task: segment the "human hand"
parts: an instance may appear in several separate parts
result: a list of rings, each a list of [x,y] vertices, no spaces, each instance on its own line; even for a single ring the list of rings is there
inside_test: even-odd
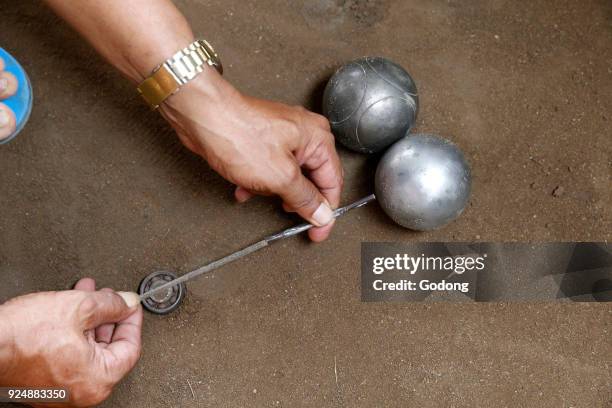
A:
[[[240,93],[212,69],[208,69],[174,95],[167,99],[160,109],[162,114],[174,128],[184,145],[207,160],[210,166],[226,179],[237,185],[235,196],[239,202],[244,202],[255,194],[280,196],[285,210],[295,212],[317,227],[308,231],[312,241],[322,241],[328,237],[334,222],[332,210],[338,207],[343,183],[343,172],[328,122],[324,117],[300,107],[294,107],[250,97]]]
[[[4,70],[5,64],[1,57],[0,59],[0,141],[6,138],[12,134],[16,127],[15,116],[12,110],[8,106],[1,102],[3,100],[8,98],[16,93],[18,86],[18,82],[14,75]]]
[[[281,196],[286,210],[294,211],[310,222],[320,227],[309,230],[310,237],[315,241],[323,240],[329,235],[333,222],[332,209],[339,205],[343,176],[341,166],[327,122],[323,117],[299,108],[252,98],[241,94],[211,67],[205,69],[162,104],[159,110],[174,128],[182,141],[187,147],[207,160],[212,168],[238,187],[235,194],[238,201],[244,201],[254,194],[271,194]],[[67,21],[93,45],[99,53],[135,83],[141,83],[161,63],[194,41],[194,35],[186,19],[170,0],[154,0],[68,2],[61,0],[45,0],[55,12]]]
[[[95,290],[95,281],[87,278],[79,280],[74,290],[57,292],[41,292],[18,297],[0,305],[0,386],[25,387],[64,388],[69,392],[70,406],[81,407],[96,405],[106,399],[115,385],[134,367],[140,355],[141,345],[141,331],[143,315],[137,294],[128,292],[115,292],[109,289]]]

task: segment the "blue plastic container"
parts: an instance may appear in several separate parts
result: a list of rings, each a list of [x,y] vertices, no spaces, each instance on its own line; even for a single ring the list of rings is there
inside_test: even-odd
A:
[[[16,137],[24,127],[28,120],[32,109],[33,97],[30,81],[25,71],[17,61],[7,51],[0,47],[0,57],[4,62],[5,66],[4,71],[10,72],[16,77],[18,84],[17,92],[12,96],[6,99],[0,101],[9,107],[14,113],[16,121],[16,129],[11,135],[6,138],[0,140],[0,145],[7,143]]]

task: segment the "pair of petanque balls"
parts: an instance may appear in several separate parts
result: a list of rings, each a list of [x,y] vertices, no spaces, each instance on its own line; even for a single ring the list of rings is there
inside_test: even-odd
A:
[[[387,215],[397,223],[410,229],[423,231],[437,229],[457,218],[467,204],[471,188],[471,172],[463,154],[452,142],[439,136],[428,134],[409,134],[416,121],[419,105],[417,89],[414,81],[405,69],[388,59],[377,57],[365,57],[351,62],[338,69],[328,82],[323,97],[323,113],[328,119],[337,141],[352,151],[370,154],[384,152],[377,167],[375,178],[375,191],[378,202]]]

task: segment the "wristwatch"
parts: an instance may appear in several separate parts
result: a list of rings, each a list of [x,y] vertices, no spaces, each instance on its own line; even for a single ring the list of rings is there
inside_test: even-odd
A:
[[[208,66],[214,67],[221,75],[223,72],[221,61],[211,45],[206,40],[196,40],[187,47],[179,51],[170,58],[154,69],[151,75],[140,84],[137,89],[145,101],[150,105],[152,109],[157,109],[162,102],[167,98],[178,91],[181,87],[193,79]]]

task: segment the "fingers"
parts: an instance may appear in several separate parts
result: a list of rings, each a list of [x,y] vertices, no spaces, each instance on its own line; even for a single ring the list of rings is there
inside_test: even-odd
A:
[[[117,323],[110,343],[107,347],[106,350],[113,355],[115,364],[109,365],[110,370],[115,370],[117,375],[124,376],[134,367],[140,356],[141,350],[141,337],[143,317],[143,312],[142,307],[138,306],[136,310],[125,319]]]
[[[343,184],[343,171],[340,160],[335,147],[333,136],[328,132],[324,132],[319,143],[310,155],[304,158],[304,168],[309,169],[309,177],[321,193],[334,209],[339,206]],[[326,239],[330,234],[333,226],[333,222],[324,227],[311,229],[308,233],[311,240],[315,242],[320,242]]]
[[[290,208],[315,226],[323,226],[329,224],[333,219],[333,212],[328,202],[314,184],[303,175],[297,163],[292,163],[290,168],[286,171],[288,175],[283,183],[279,184],[279,188],[274,192],[281,197],[286,207]]]
[[[139,304],[138,294],[127,292],[98,291],[89,293],[81,302],[77,311],[81,323],[84,330],[93,329],[106,323],[114,323],[123,320],[135,311]]]
[[[310,134],[306,135],[309,139],[302,151],[298,153],[297,157],[302,166],[307,172],[308,179],[326,203],[333,209],[339,207],[343,182],[343,171],[340,159],[335,148],[334,138],[329,129],[329,124],[326,119],[319,115],[311,114],[315,125],[310,128]],[[319,222],[313,222],[319,228],[312,228],[308,234],[312,241],[319,242],[327,238],[331,232],[334,219],[327,223]],[[292,203],[285,201],[284,206],[285,210],[292,211],[297,210]]]
[[[16,120],[14,114],[10,108],[6,105],[0,102],[0,141],[8,137],[13,133],[16,128]]]
[[[328,132],[321,132],[315,137],[314,148],[306,151],[306,155],[303,159],[303,167],[309,171],[309,177],[328,201],[333,208],[337,208],[340,203],[341,193],[343,185],[343,171],[340,159],[335,148],[334,140],[332,134]]]
[[[95,291],[96,284],[94,279],[90,278],[82,278],[75,284],[74,289],[82,291],[91,292]],[[89,329],[84,331],[85,335],[89,341],[95,341],[95,333],[93,329]]]
[[[247,201],[252,198],[255,195],[248,190],[242,187],[238,186],[237,186],[234,193],[235,198],[238,203],[243,203]]]
[[[95,329],[95,342],[100,343],[106,344],[110,343],[116,326],[114,323],[107,323],[99,326]],[[109,288],[104,288],[100,290],[103,292],[113,292],[113,290]]]
[[[75,290],[88,291],[95,291],[95,280],[91,278],[82,278],[75,284],[74,288]]]
[[[86,331],[87,337],[96,342],[105,345],[111,342],[112,337],[115,329],[115,323],[106,323]],[[78,281],[74,288],[76,290],[92,292],[96,290],[96,285],[95,280],[88,278],[83,278]],[[100,290],[101,292],[114,293],[113,289],[105,288]]]
[[[301,109],[302,114],[306,118],[303,123],[300,140],[294,146],[298,146],[294,152],[296,162],[285,167],[285,179],[276,193],[283,199],[283,208],[287,211],[296,212],[309,222],[316,226],[309,231],[310,238],[316,242],[326,239],[330,233],[334,222],[333,209],[339,207],[343,182],[343,171],[339,157],[335,148],[335,142],[330,130],[329,123],[324,117]],[[302,172],[302,167],[306,172],[306,177]]]
[[[86,292],[90,292],[79,306],[79,315],[88,336],[93,339],[95,334],[95,340],[97,347],[101,347],[102,353],[105,360],[104,367],[108,376],[115,379],[121,378],[133,368],[140,357],[141,347],[141,335],[143,316],[142,306],[140,307],[138,295],[131,292],[115,292],[111,289],[105,288],[99,291],[95,292],[95,281],[90,278],[83,278],[77,282],[74,289]]]
[[[332,230],[335,223],[335,219],[327,225],[323,227],[319,227],[311,228],[308,232],[309,239],[314,242],[321,242],[327,239],[331,233]]]
[[[5,99],[15,94],[18,86],[18,82],[15,76],[11,73],[3,71],[0,71],[0,99]]]

